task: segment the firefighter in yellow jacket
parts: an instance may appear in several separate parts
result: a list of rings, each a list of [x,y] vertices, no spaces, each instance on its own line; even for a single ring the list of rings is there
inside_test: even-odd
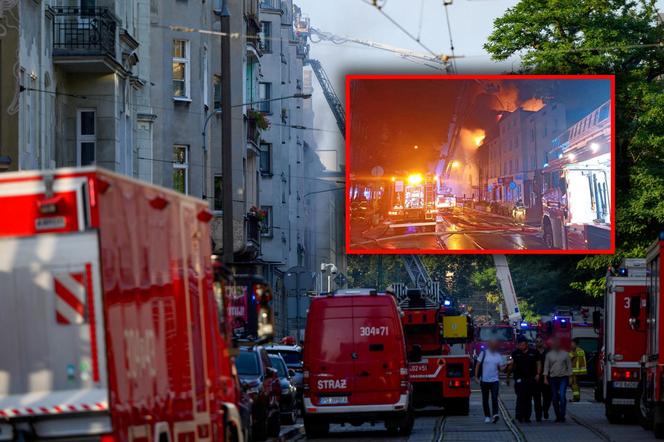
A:
[[[570,380],[570,384],[572,391],[572,401],[576,402],[580,401],[580,388],[578,380],[578,376],[587,374],[586,356],[584,350],[578,346],[578,339],[574,339],[571,344],[569,355],[571,359],[572,369],[572,375]]]

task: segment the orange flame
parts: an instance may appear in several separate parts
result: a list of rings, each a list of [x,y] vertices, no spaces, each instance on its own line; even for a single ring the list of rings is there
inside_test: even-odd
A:
[[[544,101],[540,98],[537,98],[533,97],[523,102],[521,105],[522,109],[528,111],[532,111],[536,112],[543,108],[545,105]]]

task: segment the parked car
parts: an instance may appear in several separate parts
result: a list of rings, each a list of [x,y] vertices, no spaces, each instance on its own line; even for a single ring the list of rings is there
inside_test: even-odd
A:
[[[279,354],[283,359],[288,369],[295,371],[291,377],[291,381],[297,390],[298,400],[301,405],[302,401],[303,381],[303,372],[302,349],[299,345],[280,345],[274,344],[266,347],[267,352],[271,354]]]
[[[280,382],[281,393],[279,402],[282,422],[288,424],[293,424],[296,422],[299,405],[296,388],[292,382],[291,374],[294,374],[294,371],[288,369],[282,357],[278,354],[268,354],[272,365],[277,371]]]
[[[252,402],[252,434],[254,440],[264,440],[268,437],[278,437],[280,432],[280,412],[279,403],[281,392],[281,386],[277,371],[271,364],[268,354],[262,346],[241,347],[235,362],[240,379],[242,383],[244,393]]]
[[[383,422],[390,433],[411,434],[414,421],[412,406],[412,387],[410,383],[405,341],[399,312],[394,297],[378,293],[372,289],[353,289],[311,299],[305,330],[306,342],[304,349],[304,424],[307,437],[320,437],[328,433],[330,423],[347,423],[359,425],[365,422]]]

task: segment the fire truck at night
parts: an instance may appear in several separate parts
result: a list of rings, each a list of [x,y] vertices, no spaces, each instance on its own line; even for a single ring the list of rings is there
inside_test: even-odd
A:
[[[232,357],[233,350],[224,292],[233,282],[211,259],[209,222],[212,217],[206,202],[104,170],[92,167],[0,174],[0,205],[9,215],[0,218],[0,334],[0,407],[0,440],[96,440],[106,442],[244,440],[241,407],[241,392]]]
[[[469,411],[470,383],[470,358],[467,353],[451,354],[451,345],[466,343],[468,335],[468,321],[467,316],[454,313],[446,304],[450,304],[449,300],[441,303],[437,296],[424,293],[421,289],[403,289],[398,297],[402,315],[402,320],[409,360],[409,374],[413,389],[413,399],[415,407],[432,406],[443,406],[449,414],[467,415]]]
[[[392,176],[388,187],[390,202],[388,213],[388,219],[393,222],[405,222],[409,221],[414,222],[435,222],[437,210],[436,204],[437,200],[438,177],[436,175],[417,173],[413,173],[406,176]]]
[[[610,248],[611,228],[611,102],[607,101],[553,140],[553,148],[549,153],[542,174],[542,231],[546,244],[552,248],[581,250],[586,249],[597,250]]]

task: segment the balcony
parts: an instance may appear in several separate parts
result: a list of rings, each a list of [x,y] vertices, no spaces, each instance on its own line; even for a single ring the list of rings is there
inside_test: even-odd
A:
[[[258,125],[257,116],[255,116],[255,113],[251,113],[247,118],[247,142],[252,144],[256,147],[258,147],[260,142],[260,131]]]
[[[50,9],[54,17],[53,38],[53,54],[54,62],[67,70],[82,72],[96,72],[107,73],[122,70],[122,66],[116,55],[116,36],[120,20],[107,8],[94,8],[62,7],[58,6]]]

